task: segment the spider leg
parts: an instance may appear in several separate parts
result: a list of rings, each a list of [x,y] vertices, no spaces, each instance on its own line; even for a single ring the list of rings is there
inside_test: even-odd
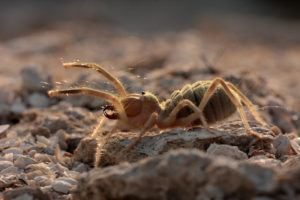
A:
[[[160,119],[162,120],[157,123],[167,127],[170,126],[177,120],[176,125],[181,126],[179,125],[184,125],[192,123],[193,119],[199,118],[203,120],[202,124],[205,128],[206,127],[208,126],[204,116],[202,112],[199,109],[193,102],[188,99],[182,99],[184,100],[180,101],[167,117],[164,119]],[[178,120],[177,117],[178,112],[182,110],[185,107],[187,107],[191,109],[194,113],[192,114],[194,117],[192,118],[189,116],[181,120]],[[195,118],[195,116],[196,116],[198,117]],[[187,120],[185,119],[190,118]]]
[[[227,83],[230,88],[231,89],[236,93],[238,94],[242,101],[249,110],[252,115],[253,115],[254,119],[258,122],[263,126],[265,127],[269,127],[267,123],[263,120],[259,113],[256,111],[255,107],[251,101],[237,88],[232,84],[231,83]]]
[[[209,100],[217,89],[219,85],[220,87],[221,85],[227,95],[235,106],[239,114],[243,124],[248,134],[258,136],[256,137],[261,137],[259,134],[251,130],[250,126],[248,121],[244,109],[243,111],[243,106],[241,102],[241,98],[240,98],[238,93],[235,90],[231,89],[230,88],[227,82],[221,78],[218,78],[214,79],[209,87],[205,93],[200,103],[199,107],[200,111],[203,111]]]
[[[97,64],[93,63],[84,63],[72,62],[70,63],[63,63],[63,65],[65,68],[74,67],[85,68],[89,68],[95,70],[101,74],[109,80],[114,86],[120,95],[121,96],[126,96],[127,94],[127,93],[124,87],[120,81],[110,73],[103,68]]]
[[[156,124],[158,117],[158,113],[155,112],[151,114],[151,115],[145,124],[145,125],[142,130],[139,134],[137,138],[125,149],[124,153],[128,152],[134,148],[140,141],[143,135],[151,128]]]
[[[78,95],[82,94],[99,97],[113,104],[118,112],[121,118],[127,121],[128,119],[128,117],[126,115],[122,105],[118,98],[118,97],[115,96],[109,93],[94,89],[86,87],[78,87],[80,88],[76,88],[57,90],[52,90],[48,91],[48,94],[50,97],[64,95]]]
[[[96,138],[98,135],[100,130],[103,126],[103,125],[107,118],[103,116],[101,116],[99,121],[97,125],[94,129],[92,133],[91,132],[91,137],[94,138]]]

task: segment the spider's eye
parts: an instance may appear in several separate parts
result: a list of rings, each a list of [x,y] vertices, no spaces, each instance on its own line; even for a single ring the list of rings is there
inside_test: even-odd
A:
[[[145,95],[145,91],[142,91],[141,94],[144,95]]]

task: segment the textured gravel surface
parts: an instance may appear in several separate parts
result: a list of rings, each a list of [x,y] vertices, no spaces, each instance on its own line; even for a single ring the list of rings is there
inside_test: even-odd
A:
[[[152,37],[134,36],[102,26],[91,25],[88,33],[81,28],[85,23],[55,24],[51,30],[41,30],[16,38],[10,39],[0,44],[1,59],[0,68],[0,199],[10,200],[29,199],[158,199],[251,199],[260,200],[283,199],[300,199],[300,157],[300,140],[298,136],[300,128],[300,119],[299,94],[295,91],[299,91],[299,46],[290,44],[286,35],[282,35],[280,43],[276,43],[278,38],[266,42],[261,34],[251,37],[244,34],[250,29],[240,24],[241,29],[227,30],[215,27],[202,27],[175,33],[162,33]],[[133,150],[129,152],[124,151],[129,144],[135,140],[140,131],[127,131],[113,130],[114,122],[107,122],[97,135],[91,135],[103,113],[101,107],[108,104],[102,100],[85,96],[49,98],[46,92],[52,88],[64,88],[82,85],[113,92],[113,88],[100,76],[92,71],[66,70],[61,67],[61,57],[65,62],[79,59],[83,61],[100,63],[121,80],[128,91],[139,93],[144,90],[152,91],[162,100],[168,99],[171,92],[195,81],[210,79],[218,76],[230,81],[251,99],[268,123],[276,125],[278,129],[264,128],[250,119],[250,126],[266,138],[261,140],[246,134],[237,114],[229,119],[215,124],[209,129],[199,127],[162,130],[155,128],[147,133]],[[262,28],[258,21],[253,23],[257,29]],[[298,36],[291,35],[291,41]]]

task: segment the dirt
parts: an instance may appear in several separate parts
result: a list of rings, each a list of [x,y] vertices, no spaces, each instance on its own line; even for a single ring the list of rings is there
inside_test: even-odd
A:
[[[277,32],[289,26],[283,22],[270,21],[274,26],[267,37],[262,34],[266,31],[260,21],[255,19],[244,19],[252,26],[236,21],[234,26],[225,20],[209,24],[203,23],[193,29],[169,33],[159,33],[149,36],[132,34],[94,23],[58,23],[53,25],[50,30],[46,28],[1,42],[0,93],[0,198],[9,199],[25,198],[32,199],[239,199],[298,199],[300,195],[298,186],[300,167],[299,157],[300,151],[300,141],[298,136],[300,129],[299,67],[300,59],[299,36],[296,31],[281,35]],[[232,82],[256,105],[258,110],[270,125],[274,125],[279,128],[263,128],[250,117],[250,126],[264,137],[260,139],[246,133],[237,114],[226,120],[215,124],[209,129],[199,127],[164,130],[153,129],[146,134],[138,145],[130,152],[124,152],[127,146],[137,137],[138,131],[112,131],[113,122],[106,123],[104,130],[95,137],[90,136],[102,115],[101,107],[107,104],[103,100],[84,96],[51,98],[46,94],[48,90],[54,88],[65,88],[82,85],[113,92],[113,88],[98,74],[92,71],[79,69],[67,70],[62,67],[61,62],[76,61],[99,63],[120,79],[128,91],[133,92],[151,91],[162,100],[168,99],[171,92],[193,82],[220,77]],[[249,33],[254,26],[257,31]]]

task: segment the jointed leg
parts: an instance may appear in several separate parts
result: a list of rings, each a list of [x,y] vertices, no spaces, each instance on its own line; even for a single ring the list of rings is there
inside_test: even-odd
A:
[[[137,138],[125,149],[125,152],[127,152],[134,148],[140,141],[143,135],[151,128],[156,124],[158,118],[158,114],[155,112],[156,113],[152,113],[150,117],[145,124],[144,128],[143,129],[139,134]]]
[[[209,100],[217,89],[220,84],[223,87],[224,91],[230,99],[235,106],[239,114],[243,124],[248,134],[249,133],[258,136],[258,134],[252,131],[248,122],[247,118],[240,100],[241,100],[238,93],[236,93],[233,89],[232,91],[228,85],[227,85],[226,81],[220,78],[215,78],[217,79],[213,80],[211,84],[205,93],[200,103],[199,107],[200,111],[203,111]]]
[[[96,138],[98,135],[99,131],[103,126],[103,125],[107,118],[106,118],[103,116],[102,115],[97,125],[94,129],[91,135],[92,138]]]
[[[117,97],[109,93],[98,90],[93,89],[85,87],[79,87],[81,88],[76,88],[60,90],[50,90],[48,93],[49,96],[54,97],[52,96],[69,95],[74,95],[85,94],[87,95],[99,97],[109,102],[114,105],[116,109],[120,115],[121,118],[125,120],[128,120],[127,116],[125,114],[123,107],[121,103]]]
[[[201,121],[203,126],[207,128],[208,126],[208,125],[203,114],[200,110],[194,103],[187,99],[183,99],[185,100],[180,101],[172,111],[166,119],[164,119],[162,123],[166,125],[170,125],[179,119],[176,119],[178,112],[179,112],[185,107],[187,107],[193,110],[194,113],[192,115],[196,114],[198,119],[199,117]],[[186,123],[184,124],[188,124],[190,123]],[[181,123],[177,124],[180,125],[180,124]],[[192,121],[191,122],[192,124]]]
[[[260,114],[256,111],[255,107],[251,101],[238,89],[232,84],[230,83],[228,83],[228,86],[238,94],[242,101],[249,110],[250,112],[253,116],[255,120],[265,127],[268,127],[268,124],[261,118]]]
[[[88,68],[95,70],[104,76],[109,80],[111,81],[114,86],[117,90],[121,97],[122,96],[126,96],[127,94],[125,89],[122,84],[117,78],[113,76],[107,71],[100,66],[94,63],[84,63],[72,62],[70,63],[64,63],[63,66],[67,68],[69,67],[73,67]]]

